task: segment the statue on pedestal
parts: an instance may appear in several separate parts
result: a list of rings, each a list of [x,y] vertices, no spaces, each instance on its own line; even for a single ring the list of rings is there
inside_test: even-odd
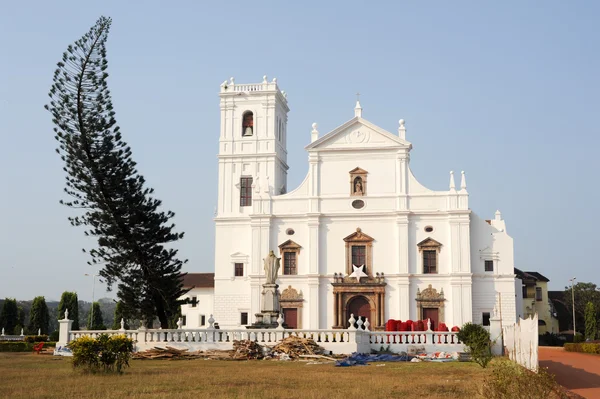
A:
[[[280,258],[277,258],[273,251],[271,250],[266,258],[263,259],[266,282],[262,286],[261,312],[255,314],[257,321],[247,328],[275,328],[279,325],[277,321],[280,311],[278,285],[276,283],[280,266]]]
[[[268,257],[264,259],[264,267],[266,278],[266,284],[275,284],[278,276],[278,271],[280,267],[280,259],[282,258],[277,258],[273,251],[271,250]]]

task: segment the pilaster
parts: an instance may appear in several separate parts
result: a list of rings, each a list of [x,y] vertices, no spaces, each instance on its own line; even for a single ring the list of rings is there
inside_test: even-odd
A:
[[[398,273],[403,274],[409,274],[409,254],[408,250],[409,234],[409,223],[407,215],[397,215],[396,219],[397,245],[396,249],[397,251],[397,257]]]
[[[308,250],[309,254],[309,266],[308,270],[310,275],[316,275],[321,273],[319,263],[319,240],[320,220],[318,215],[312,215],[308,217],[309,239],[309,246]]]
[[[410,282],[406,276],[406,279],[398,283],[398,288],[399,296],[398,294],[399,304],[398,309],[399,307],[399,314],[400,320],[407,320],[411,319],[410,313],[410,309],[411,303],[414,303],[414,298],[411,302],[410,293]]]
[[[319,282],[318,278],[310,278],[308,283],[309,287],[309,329],[319,329]]]

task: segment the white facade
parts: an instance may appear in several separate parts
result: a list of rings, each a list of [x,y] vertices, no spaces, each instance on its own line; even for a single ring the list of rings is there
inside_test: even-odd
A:
[[[481,323],[485,313],[490,313],[497,304],[505,325],[516,321],[513,243],[499,212],[489,222],[475,215],[469,208],[465,174],[461,173],[458,188],[451,171],[449,189],[445,191],[430,191],[417,181],[409,167],[411,143],[406,140],[406,130],[402,119],[397,134],[390,133],[362,118],[362,109],[357,101],[353,118],[320,138],[314,124],[307,147],[310,171],[299,187],[287,193],[287,95],[280,91],[275,80],[267,82],[256,84],[237,84],[232,80],[221,85],[221,127],[219,143],[219,174],[215,250],[214,298],[212,314],[222,328],[240,326],[244,312],[250,324],[261,309],[261,286],[265,281],[262,259],[272,250],[282,258],[278,281],[282,295],[282,307],[292,309],[287,315],[297,318],[292,324],[302,328],[342,328],[351,310],[370,316],[371,326],[381,329],[388,319],[418,320],[432,314],[449,327],[458,326],[470,321]],[[357,280],[349,276],[353,261],[364,261],[368,277]],[[285,250],[295,252],[296,274],[285,275]],[[485,271],[485,261],[493,265],[493,271]],[[426,274],[424,262],[433,268]],[[186,325],[196,327],[190,317]],[[252,177],[251,189],[244,188],[249,182]]]

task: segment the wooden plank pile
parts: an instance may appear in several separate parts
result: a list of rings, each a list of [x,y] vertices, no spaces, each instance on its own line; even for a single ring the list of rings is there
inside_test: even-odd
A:
[[[237,360],[252,359],[261,359],[264,357],[262,348],[257,342],[250,340],[234,340],[233,343],[234,350],[230,358]]]
[[[178,349],[168,346],[165,348],[156,347],[142,352],[137,352],[132,355],[132,359],[150,360],[156,360],[160,359],[165,360],[182,360],[205,359],[230,359],[232,351],[221,351],[217,350],[203,351],[197,351],[191,352],[186,349]]]
[[[295,336],[289,336],[274,346],[272,352],[276,354],[280,354],[283,353],[288,355],[292,359],[296,359],[303,355],[313,355],[322,354],[324,350],[312,339],[308,338],[303,338]]]

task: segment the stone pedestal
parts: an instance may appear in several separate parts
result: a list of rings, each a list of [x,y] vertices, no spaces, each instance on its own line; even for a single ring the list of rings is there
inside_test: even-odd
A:
[[[277,328],[278,324],[277,320],[279,316],[280,310],[279,304],[278,285],[267,283],[263,285],[261,308],[261,312],[255,314],[256,322],[246,328],[251,329],[266,329]]]

